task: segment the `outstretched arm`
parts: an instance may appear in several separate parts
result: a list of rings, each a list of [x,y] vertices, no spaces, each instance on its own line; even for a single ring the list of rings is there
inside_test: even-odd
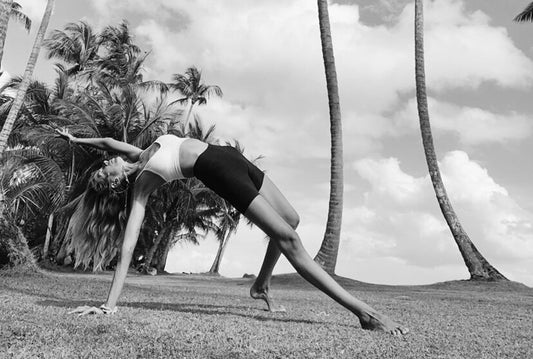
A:
[[[116,267],[112,283],[106,303],[99,308],[88,306],[81,306],[69,312],[81,315],[92,314],[111,314],[115,313],[117,309],[116,304],[123,287],[136,243],[138,239],[141,226],[144,218],[146,205],[148,197],[144,195],[134,198],[131,210],[126,227],[122,246],[120,254],[120,259]]]
[[[116,268],[112,283],[105,306],[113,310],[116,306],[117,301],[123,287],[127,274],[127,273],[138,238],[140,230],[145,214],[145,209],[148,197],[143,195],[144,196],[134,198],[131,210],[126,227],[119,261]]]
[[[130,160],[137,161],[142,150],[139,148],[130,144],[120,141],[114,139],[109,137],[101,138],[79,138],[74,136],[64,129],[58,130],[57,131],[60,136],[72,142],[80,145],[84,145],[103,150],[115,152],[126,156]]]

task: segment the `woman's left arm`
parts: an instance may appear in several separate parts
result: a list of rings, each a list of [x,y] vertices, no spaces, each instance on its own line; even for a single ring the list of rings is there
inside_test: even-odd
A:
[[[120,259],[116,267],[112,283],[106,303],[99,308],[87,306],[82,306],[75,309],[69,313],[76,313],[80,315],[91,314],[111,314],[115,313],[117,309],[116,304],[119,296],[122,290],[133,254],[134,249],[138,239],[140,230],[145,214],[145,209],[148,198],[148,195],[143,194],[134,196],[131,211],[126,226],[122,248],[120,254]]]
[[[111,310],[115,310],[118,299],[123,287],[138,238],[143,220],[145,215],[145,209],[148,197],[143,195],[142,197],[136,196],[133,201],[131,210],[126,227],[119,261],[116,268],[111,286],[105,306]]]

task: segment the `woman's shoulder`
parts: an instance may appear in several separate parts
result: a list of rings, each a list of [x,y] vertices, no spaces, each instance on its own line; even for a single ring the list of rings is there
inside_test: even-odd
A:
[[[164,134],[160,136],[156,138],[157,139],[153,142],[164,141],[168,141],[166,140],[175,141],[183,141],[189,138],[184,137],[180,137],[173,134]]]

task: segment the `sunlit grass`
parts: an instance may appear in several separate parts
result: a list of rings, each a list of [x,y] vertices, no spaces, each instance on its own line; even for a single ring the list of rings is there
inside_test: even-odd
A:
[[[19,275],[11,272],[0,276],[0,358],[298,358],[533,358],[531,341],[533,337],[533,290],[514,285],[458,282],[428,287],[393,287],[368,285],[340,279],[352,293],[410,328],[412,333],[403,338],[361,330],[357,318],[293,275],[274,278],[273,283],[275,298],[288,309],[287,313],[269,313],[263,310],[265,305],[248,298],[250,279],[231,279],[195,276],[130,276],[121,298],[118,315],[78,317],[66,313],[78,305],[100,305],[105,299],[111,278],[111,273],[98,275],[76,274]]]

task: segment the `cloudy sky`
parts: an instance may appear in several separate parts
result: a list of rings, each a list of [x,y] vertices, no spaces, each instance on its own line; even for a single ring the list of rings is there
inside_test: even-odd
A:
[[[205,83],[221,85],[225,96],[196,111],[206,124],[216,124],[219,139],[239,139],[249,157],[264,156],[260,164],[302,216],[299,232],[308,251],[314,256],[320,245],[325,227],[329,189],[329,123],[325,82],[320,46],[316,2],[307,0],[193,0],[92,0],[58,0],[50,29],[62,28],[66,23],[86,20],[97,29],[127,19],[140,47],[150,52],[144,78],[170,81],[171,75],[194,65],[202,69]],[[416,284],[468,278],[468,273],[439,210],[426,170],[418,126],[414,93],[413,0],[339,0],[330,3],[330,15],[340,90],[344,137],[345,187],[343,226],[337,274],[373,283]],[[508,278],[533,286],[533,226],[532,143],[533,24],[515,24],[511,20],[530,0],[426,0],[426,71],[434,138],[444,180],[454,207],[472,240],[489,261]],[[257,228],[242,226],[228,247],[220,272],[228,277],[258,272],[266,246],[264,236]],[[199,246],[179,245],[170,254],[167,271],[191,272],[208,271],[216,251],[216,242],[209,238]],[[27,35],[19,24],[10,23],[3,68],[12,75],[22,73],[36,30]],[[46,0],[17,0],[38,25]],[[42,57],[35,74],[39,79],[53,81],[52,63]],[[285,260],[280,261],[276,273],[292,271]]]

